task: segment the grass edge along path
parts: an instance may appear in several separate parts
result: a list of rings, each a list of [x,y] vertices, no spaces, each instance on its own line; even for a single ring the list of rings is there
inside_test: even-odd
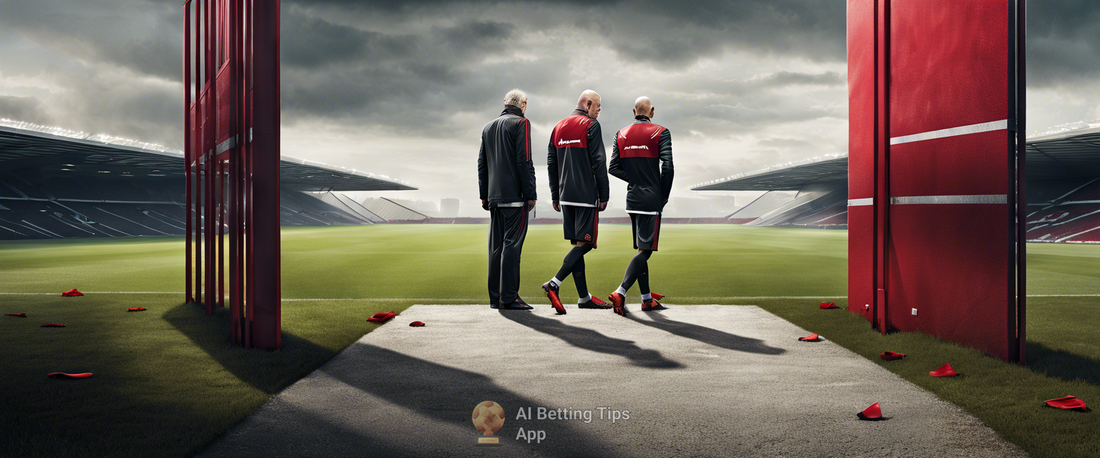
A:
[[[1100,418],[1095,411],[1084,413],[1047,407],[1043,401],[1071,394],[1086,401],[1092,410],[1100,405],[1100,384],[1097,379],[1098,360],[1080,356],[1067,357],[1064,351],[1048,348],[1049,344],[1029,338],[1027,348],[1029,356],[1027,365],[1008,363],[976,350],[921,333],[890,333],[885,336],[873,329],[864,318],[846,311],[847,301],[836,301],[840,309],[820,310],[817,303],[805,300],[765,300],[755,304],[774,314],[872,361],[924,389],[972,414],[1007,440],[1019,446],[1033,457],[1100,457]],[[949,363],[961,374],[956,377],[933,378],[927,374],[944,364]],[[894,361],[884,361],[878,357],[885,349],[902,353],[907,357]],[[1049,301],[1029,299],[1029,308],[1052,307]],[[881,399],[884,415],[889,416],[891,400]],[[853,406],[852,415],[867,406]],[[1044,316],[1040,310],[1028,317]],[[1075,363],[1081,364],[1078,368],[1065,368]],[[889,427],[889,422],[883,422],[882,427]]]

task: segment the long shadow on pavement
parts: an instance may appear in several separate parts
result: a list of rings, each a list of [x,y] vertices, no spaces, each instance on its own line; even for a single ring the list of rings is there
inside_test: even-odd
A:
[[[685,367],[678,362],[668,359],[656,350],[639,348],[633,341],[609,337],[594,330],[567,325],[558,320],[542,317],[526,311],[507,311],[501,310],[500,314],[505,318],[535,330],[558,338],[574,346],[582,349],[625,357],[635,366],[660,369],[675,369]]]
[[[505,408],[505,427],[496,433],[504,443],[511,443],[520,427],[547,430],[549,438],[554,439],[540,445],[521,445],[540,455],[551,456],[613,456],[618,454],[613,448],[585,431],[562,421],[524,421],[513,418],[520,407],[546,406],[546,402],[528,398],[499,385],[491,378],[481,373],[454,368],[368,344],[356,343],[347,349],[341,361],[354,361],[354,365],[334,364],[323,367],[322,371],[346,384],[381,399],[437,421],[450,424],[470,433],[459,438],[432,438],[430,429],[421,438],[388,438],[396,441],[377,448],[378,437],[374,438],[370,453],[379,456],[388,456],[408,453],[407,443],[411,441],[452,440],[473,444],[478,434],[471,421],[471,412],[481,401],[492,400]],[[394,448],[387,451],[386,445]]]
[[[762,340],[740,336],[722,331],[689,323],[670,320],[659,311],[643,312],[653,320],[644,320],[639,318],[637,313],[631,313],[626,316],[637,323],[659,329],[680,336],[718,347],[730,350],[771,355],[782,355],[786,350],[766,345]]]
[[[491,374],[492,360],[471,371],[450,367],[370,344],[354,343],[309,378],[277,396],[254,416],[205,450],[200,456],[233,456],[308,457],[357,456],[399,457],[412,456],[622,456],[622,452],[584,429],[584,422],[521,420],[514,417],[521,407],[560,408],[544,401],[526,397],[500,385],[482,372]],[[499,447],[482,448],[475,444],[480,434],[471,422],[471,413],[477,404],[490,399],[505,408],[505,424],[496,434],[502,442]],[[529,444],[515,438],[521,428],[547,431],[546,442]],[[365,398],[354,391],[371,395]]]

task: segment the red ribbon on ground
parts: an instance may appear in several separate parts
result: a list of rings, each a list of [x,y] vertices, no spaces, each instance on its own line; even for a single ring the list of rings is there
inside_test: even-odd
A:
[[[881,359],[888,361],[898,360],[903,358],[907,355],[891,351],[885,351],[879,355]]]
[[[820,336],[815,333],[808,336],[798,338],[799,341],[815,342],[820,341]]]
[[[147,309],[144,307],[134,307],[132,308],[128,308],[128,312],[133,312],[144,311]]]
[[[1082,400],[1071,395],[1060,398],[1043,401],[1049,406],[1061,409],[1070,410],[1078,410],[1082,412],[1087,412],[1088,410],[1086,403]]]
[[[928,374],[934,377],[948,377],[960,375],[957,371],[953,369],[949,363],[946,363],[938,369],[930,372]]]
[[[83,296],[84,294],[79,291],[75,288],[69,290],[62,293],[62,296],[68,297],[72,297]]]
[[[863,420],[879,420],[883,419],[881,409],[878,401],[861,412],[857,413],[857,417]]]
[[[12,313],[8,313],[4,316],[20,317],[26,318],[27,317],[26,313],[22,313],[16,314]]]
[[[370,318],[366,320],[370,322],[381,323],[389,320],[397,315],[392,311],[388,312],[380,312],[375,314]]]
[[[53,372],[48,374],[48,377],[53,378],[74,378],[72,379],[81,378],[88,378],[94,375],[91,373],[77,373],[73,374],[60,372]]]
[[[822,302],[820,306],[820,309],[835,309],[839,307],[833,302]]]
[[[47,323],[49,324],[44,324],[39,327],[65,327],[65,325],[60,323]]]
[[[421,327],[426,326],[424,325],[426,324],[421,321],[414,321],[410,323],[411,328],[412,327]]]

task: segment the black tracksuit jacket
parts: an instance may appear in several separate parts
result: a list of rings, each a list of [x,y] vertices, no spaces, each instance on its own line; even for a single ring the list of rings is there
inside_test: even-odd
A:
[[[605,148],[602,138],[602,131],[598,121],[587,116],[587,111],[577,108],[571,116],[560,121],[553,129],[548,147],[548,156],[547,161],[552,200],[563,205],[594,207],[599,203],[609,201],[609,191]]]
[[[627,212],[643,212],[647,213],[660,212],[667,202],[671,191],[674,173],[671,136],[670,131],[662,126],[652,123],[647,116],[637,115],[634,123],[620,130],[615,139],[609,173],[618,178],[628,182],[627,201]]]
[[[478,170],[480,199],[488,201],[490,208],[503,204],[536,200],[536,186],[535,173],[531,157],[530,122],[525,118],[521,109],[513,105],[506,105],[500,116],[486,125],[483,130],[481,145],[478,158]]]

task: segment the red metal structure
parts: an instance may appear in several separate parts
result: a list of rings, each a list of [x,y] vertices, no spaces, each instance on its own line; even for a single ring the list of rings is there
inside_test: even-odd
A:
[[[186,234],[186,300],[204,305],[208,316],[228,300],[231,317],[231,341],[249,348],[278,349],[281,345],[280,240],[279,166],[280,162],[279,33],[279,0],[185,0],[183,49],[185,106],[186,203],[188,210]],[[228,299],[225,285],[228,273]]]
[[[850,129],[849,154],[849,311],[863,315],[879,330],[919,331],[971,346],[1006,360],[1024,361],[1025,309],[1024,87],[1025,0],[848,0],[848,45]]]

